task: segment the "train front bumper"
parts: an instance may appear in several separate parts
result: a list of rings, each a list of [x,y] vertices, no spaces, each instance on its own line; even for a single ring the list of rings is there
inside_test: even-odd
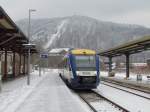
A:
[[[96,76],[94,77],[78,77],[75,79],[71,79],[71,83],[70,83],[72,87],[72,88],[79,89],[93,89],[97,88],[97,87],[99,84],[99,80]]]

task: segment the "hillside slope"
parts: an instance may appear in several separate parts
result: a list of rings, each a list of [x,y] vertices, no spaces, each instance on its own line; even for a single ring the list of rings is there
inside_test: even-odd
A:
[[[89,17],[75,15],[75,16],[66,17],[58,18],[44,19],[40,19],[32,20],[31,23],[32,34],[32,38],[31,40],[36,43],[37,43],[38,46],[43,48],[44,49],[49,49],[62,47],[64,48],[69,47],[88,48],[97,50],[102,49],[106,49],[111,48],[120,44],[139,38],[145,35],[150,35],[150,29],[149,29],[145,27],[136,25],[120,24],[109,22],[100,21]],[[25,19],[17,22],[18,26],[27,34],[27,29],[28,21],[29,20]]]

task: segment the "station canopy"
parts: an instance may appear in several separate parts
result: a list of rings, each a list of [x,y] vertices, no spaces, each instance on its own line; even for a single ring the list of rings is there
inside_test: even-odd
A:
[[[120,56],[126,54],[133,54],[147,50],[149,50],[150,48],[150,36],[145,36],[141,38],[127,43],[121,45],[107,50],[105,51],[100,51],[98,54],[98,55],[106,57],[111,57]]]
[[[3,9],[0,5],[0,50],[8,49],[6,50],[11,51],[12,51],[20,53],[24,53],[28,51],[27,50],[24,45],[24,44],[28,44],[28,40],[26,36],[24,34],[11,19]],[[36,51],[35,47],[34,49],[33,47],[31,50],[32,53],[35,53]]]

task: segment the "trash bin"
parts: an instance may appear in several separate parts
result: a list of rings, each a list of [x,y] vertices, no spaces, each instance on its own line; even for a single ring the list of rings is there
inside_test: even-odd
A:
[[[137,76],[137,81],[142,81],[142,76],[143,75],[139,74]]]

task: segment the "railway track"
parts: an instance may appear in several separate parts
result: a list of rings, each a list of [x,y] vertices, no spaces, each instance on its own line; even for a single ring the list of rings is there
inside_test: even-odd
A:
[[[118,82],[109,80],[103,80],[101,81],[105,82],[117,85],[128,88],[139,91],[145,93],[150,94],[150,91],[148,90],[143,89],[137,86],[138,87],[136,87],[129,85]]]
[[[137,89],[133,88],[135,89],[125,86],[122,86],[118,84],[116,84],[109,82],[101,81],[101,85],[102,83],[103,85],[111,87],[125,92],[138,96],[146,99],[150,100],[150,95],[147,93],[143,91],[141,91]],[[128,89],[128,90],[127,91],[127,89]],[[144,96],[144,94],[145,94],[145,95]]]
[[[105,97],[96,92],[92,90],[87,90],[89,91],[75,91],[80,97],[84,102],[86,102],[89,107],[95,112],[129,112],[128,110],[119,105]]]
[[[73,90],[74,92],[78,94],[81,99],[90,107],[93,112],[130,112],[130,111],[124,108],[116,103],[101,95],[95,91],[93,90]],[[65,82],[61,76],[60,74],[60,78]]]

